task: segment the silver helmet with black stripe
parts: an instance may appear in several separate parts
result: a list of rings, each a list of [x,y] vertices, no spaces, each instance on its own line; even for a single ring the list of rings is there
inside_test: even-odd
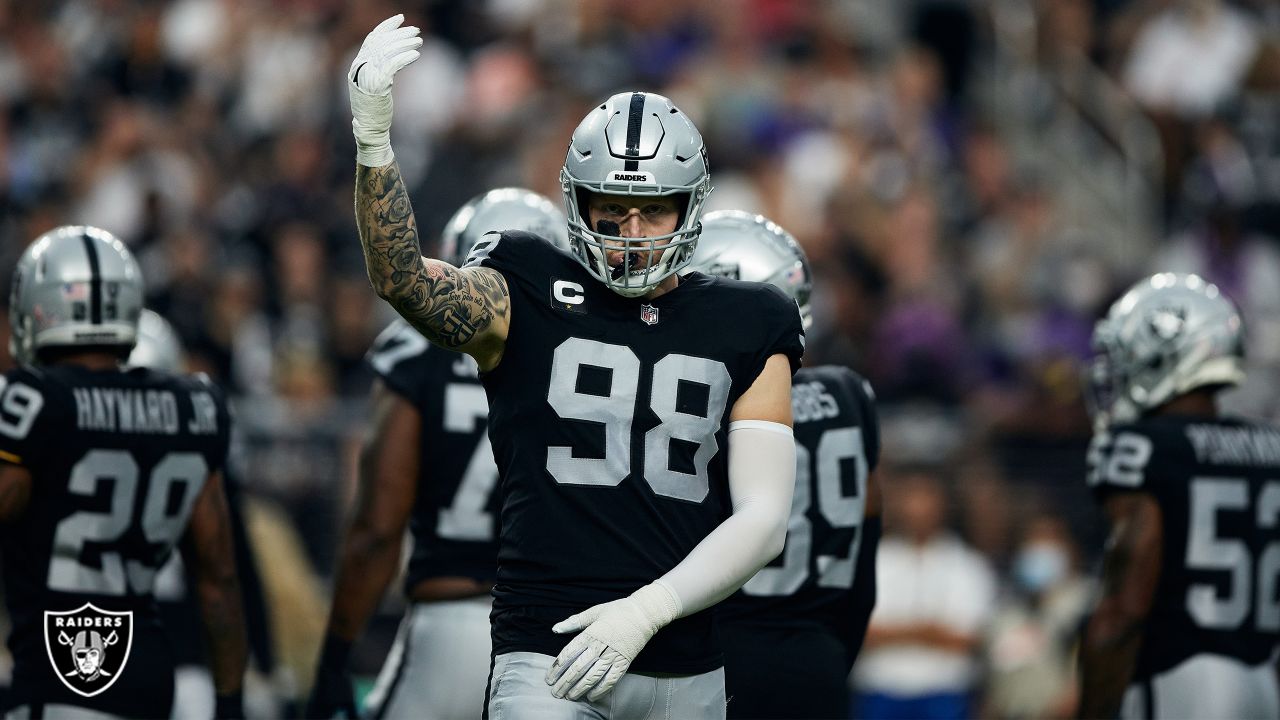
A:
[[[1112,305],[1106,317],[1097,323],[1092,338],[1095,355],[1089,367],[1088,397],[1097,427],[1129,422],[1183,394],[1202,387],[1230,387],[1244,381],[1244,333],[1242,319],[1234,304],[1214,285],[1192,274],[1158,273],[1134,285]]]
[[[118,348],[124,354],[135,345],[144,292],[143,280],[138,264],[122,241],[107,231],[93,226],[60,226],[40,236],[24,251],[13,273],[10,301],[10,351],[16,362],[37,363],[39,352],[47,348],[96,347]]]
[[[446,224],[441,237],[440,258],[459,267],[463,264],[475,243],[485,234],[493,231],[522,230],[536,234],[562,249],[568,250],[567,224],[565,216],[550,199],[533,191],[517,187],[496,188],[476,196],[459,208]]]
[[[706,151],[701,134],[689,118],[667,98],[653,93],[625,92],[613,96],[593,109],[574,131],[560,176],[568,222],[569,242],[574,255],[590,273],[620,295],[639,298],[690,263],[698,240],[703,205],[711,190]],[[627,238],[590,226],[586,203],[587,193],[658,197],[675,195],[680,202],[680,219],[674,232],[647,238]],[[610,265],[606,251],[624,250],[622,263],[616,268]]]
[[[762,215],[736,210],[722,210],[709,213],[703,218],[703,229],[691,266],[695,270],[708,274],[750,281],[771,283],[793,299],[798,307],[804,328],[808,328],[812,321],[810,302],[812,290],[812,274],[807,256],[792,234]]]

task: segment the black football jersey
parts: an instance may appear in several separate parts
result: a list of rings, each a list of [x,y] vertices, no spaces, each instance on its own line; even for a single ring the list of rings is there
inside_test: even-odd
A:
[[[783,353],[798,367],[804,336],[795,304],[774,287],[690,273],[674,289],[650,302],[618,296],[586,271],[575,259],[532,234],[510,232],[484,236],[466,263],[495,269],[505,276],[511,297],[511,324],[500,365],[482,376],[490,404],[490,436],[501,479],[500,544],[492,626],[495,652],[529,651],[556,655],[572,636],[553,635],[551,625],[592,605],[624,597],[670,570],[730,513],[726,450],[730,409],[774,354]],[[710,610],[678,620],[658,633],[631,666],[639,672],[702,673],[721,665]]]
[[[415,502],[410,521],[413,549],[405,577],[406,594],[422,579],[443,576],[458,576],[493,582],[496,570],[497,471],[486,431],[489,406],[472,357],[432,346],[415,328],[398,319],[379,336],[368,356],[368,362],[387,387],[413,405],[421,415],[421,445],[424,449]]]
[[[144,368],[104,371],[64,365],[41,368],[20,367],[4,376],[0,399],[0,460],[28,468],[33,480],[26,512],[3,528],[2,540],[5,599],[14,625],[8,643],[14,658],[14,705],[38,700],[69,702],[116,714],[139,715],[154,713],[156,693],[143,690],[167,686],[172,669],[153,594],[156,575],[185,531],[192,509],[210,473],[222,470],[228,449],[229,417],[220,391],[202,376],[176,376]],[[49,653],[70,651],[52,642],[46,650],[44,613],[76,610],[88,602],[103,610],[133,612],[132,649],[116,683],[91,700],[71,694],[55,676]]]
[[[1252,665],[1268,661],[1280,636],[1280,430],[1238,420],[1160,416],[1116,426],[1094,436],[1088,455],[1088,481],[1099,501],[1116,492],[1148,492],[1160,506],[1163,529],[1162,568],[1135,671],[1134,681],[1143,681],[1199,653],[1224,655]]]
[[[868,477],[878,463],[880,440],[873,395],[868,382],[851,370],[836,365],[801,369],[794,377],[792,399],[797,458],[796,483],[784,552],[719,607],[723,623],[817,628],[834,634],[847,644],[853,644],[860,630],[849,626],[859,594],[874,593],[874,586],[859,581],[855,573],[859,547],[862,540]]]

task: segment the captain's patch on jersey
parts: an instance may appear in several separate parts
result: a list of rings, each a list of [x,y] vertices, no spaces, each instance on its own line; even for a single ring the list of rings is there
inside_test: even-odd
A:
[[[54,671],[69,689],[83,697],[95,697],[113,685],[125,668],[131,649],[133,629],[133,611],[116,612],[103,610],[89,602],[77,609],[69,611],[44,611],[44,630],[46,649]]]
[[[579,314],[586,314],[585,297],[585,289],[580,283],[565,280],[557,279],[553,281],[551,292],[551,305],[555,308]]]

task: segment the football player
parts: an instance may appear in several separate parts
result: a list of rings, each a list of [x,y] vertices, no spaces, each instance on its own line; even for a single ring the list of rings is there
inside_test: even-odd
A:
[[[729,718],[843,718],[849,705],[847,678],[860,647],[876,597],[875,556],[881,529],[879,488],[874,474],[880,446],[874,396],[867,381],[847,367],[802,367],[793,378],[791,401],[797,448],[796,482],[784,552],[717,608],[724,649]],[[810,323],[812,277],[807,257],[791,234],[765,217],[736,210],[707,213],[692,267],[708,274],[772,283],[796,302],[806,327]]]
[[[202,720],[214,712],[216,695],[204,642],[197,599],[190,592],[192,578],[180,553],[174,552],[156,577],[154,589],[163,623],[171,642],[176,669],[173,720],[189,718]],[[241,587],[249,654],[259,672],[269,676],[275,669],[274,653],[260,577],[249,541],[243,515],[241,489],[228,468],[223,470],[223,487],[227,494],[228,517],[236,556],[236,568]],[[170,323],[152,310],[143,309],[139,318],[136,343],[128,358],[128,367],[145,367],[176,375],[186,374],[185,354],[180,340]]]
[[[1092,336],[1096,354],[1091,373],[1097,428],[1088,456],[1088,482],[1111,523],[1105,558],[1103,593],[1088,623],[1081,648],[1081,717],[1167,718],[1280,718],[1275,660],[1280,631],[1280,433],[1270,426],[1218,416],[1216,394],[1243,381],[1243,333],[1239,313],[1215,286],[1193,275],[1162,273],[1139,282],[1113,305]]]
[[[174,665],[158,615],[153,589],[156,575],[180,540],[190,552],[209,645],[219,717],[239,716],[247,647],[221,471],[227,455],[228,415],[219,391],[204,378],[122,366],[136,340],[144,286],[138,266],[122,242],[102,229],[65,225],[40,236],[25,250],[14,272],[10,305],[12,353],[19,366],[5,375],[0,403],[0,520],[6,524],[2,542],[5,595],[14,628],[8,642],[14,658],[12,706],[20,717],[75,715],[78,708],[124,717],[169,717],[173,696]],[[54,659],[65,639],[48,619],[50,613],[73,613],[71,620],[96,628],[103,612],[131,615],[130,630],[85,636],[100,673],[71,680]],[[99,616],[76,618],[90,603]],[[121,658],[119,666],[102,659]]]
[[[497,553],[496,495],[498,473],[487,436],[487,405],[472,357],[431,347],[420,333],[400,319],[387,328],[376,341],[368,359],[376,375],[371,402],[375,423],[361,459],[359,499],[340,556],[329,625],[306,717],[355,716],[356,707],[346,663],[351,645],[359,636],[399,566],[402,536],[408,526],[414,542],[403,587],[411,606],[368,703],[369,714],[378,717],[480,718],[490,661],[489,616]],[[441,256],[459,265],[476,242],[489,231],[509,229],[530,231],[567,249],[567,220],[549,199],[525,189],[505,188],[486,192],[461,207],[447,224],[441,242]]]
[[[370,279],[376,291],[431,341],[474,357],[489,401],[489,434],[500,475],[499,554],[490,630],[494,649],[487,709],[492,717],[724,717],[723,665],[708,609],[731,593],[782,550],[795,472],[795,446],[791,428],[790,377],[802,354],[803,332],[795,304],[771,286],[691,274],[683,276],[701,231],[700,216],[710,185],[702,138],[690,120],[665,97],[639,92],[617,94],[594,107],[573,134],[561,176],[572,254],[528,233],[486,234],[462,268],[421,256],[414,217],[389,141],[392,77],[417,56],[418,32],[396,16],[379,25],[366,39],[348,73],[357,155],[356,216]]]

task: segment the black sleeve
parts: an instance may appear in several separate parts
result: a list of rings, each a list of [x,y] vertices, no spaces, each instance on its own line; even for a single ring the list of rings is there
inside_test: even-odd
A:
[[[246,629],[251,653],[259,670],[269,676],[275,669],[273,642],[261,578],[249,539],[242,504],[242,492],[238,481],[229,476],[224,478],[224,487],[227,497],[230,525],[232,531],[237,571],[240,582]]]
[[[759,318],[759,326],[762,330],[761,349],[754,359],[754,365],[750,376],[753,382],[763,369],[768,359],[776,354],[782,353],[789,358],[792,376],[800,368],[805,345],[804,330],[796,303],[772,285],[760,284],[756,291],[758,300],[754,305]]]
[[[863,533],[855,565],[855,584],[849,595],[851,602],[847,616],[851,624],[846,635],[846,674],[851,670],[865,639],[870,617],[876,604],[877,595],[876,556],[882,529],[882,522],[879,516],[865,518],[861,532]]]
[[[45,383],[43,374],[31,368],[19,367],[0,377],[0,461],[30,468],[40,462],[42,455],[55,445],[58,434],[53,427],[57,416],[56,405],[60,399]]]
[[[858,400],[862,418],[862,435],[865,448],[868,471],[874,471],[878,465],[881,444],[878,414],[876,407],[876,396],[869,382],[859,374],[851,370],[847,370],[850,389],[854,397]]]
[[[431,378],[430,373],[425,369],[427,353],[432,351],[429,341],[414,328],[402,319],[397,319],[378,336],[366,356],[366,361],[375,374],[384,382],[389,389],[418,408],[424,403]]]

